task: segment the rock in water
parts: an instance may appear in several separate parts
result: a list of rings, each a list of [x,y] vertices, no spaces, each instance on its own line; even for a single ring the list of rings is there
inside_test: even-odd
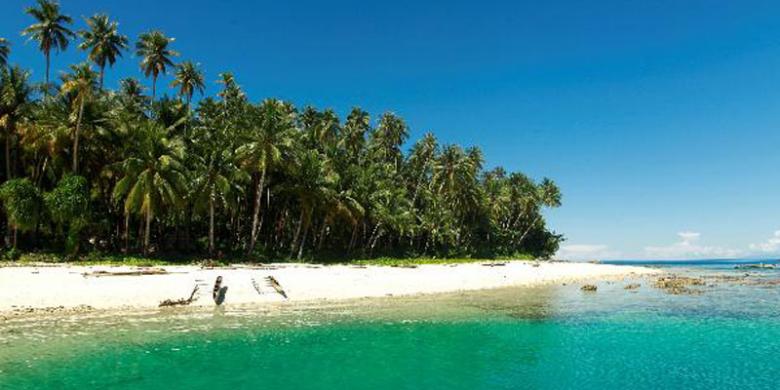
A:
[[[581,287],[581,290],[587,292],[595,292],[597,291],[597,287],[596,285],[586,284]]]
[[[672,275],[658,278],[654,284],[654,287],[661,289],[670,294],[676,295],[685,294],[701,294],[700,290],[690,288],[690,286],[707,286],[703,279],[683,276]]]

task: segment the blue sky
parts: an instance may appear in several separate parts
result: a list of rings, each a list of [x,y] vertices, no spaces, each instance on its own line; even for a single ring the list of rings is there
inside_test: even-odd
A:
[[[253,100],[273,96],[344,112],[356,104],[373,113],[393,111],[403,116],[411,126],[412,139],[433,130],[442,142],[481,146],[489,164],[522,171],[536,178],[547,176],[557,181],[564,191],[564,206],[548,213],[550,225],[568,238],[560,255],[575,258],[771,257],[780,253],[780,209],[777,204],[780,185],[780,3],[769,1],[662,1],[430,2],[300,1],[286,2],[178,0],[95,1],[62,0],[63,9],[83,28],[82,17],[104,11],[120,21],[120,30],[134,39],[141,32],[155,27],[176,38],[174,46],[184,58],[200,63],[211,81],[222,71],[232,71]],[[43,77],[43,59],[33,43],[25,44],[18,32],[31,21],[22,11],[32,0],[4,0],[0,8],[0,36],[13,40],[12,61],[32,69],[37,80]],[[107,85],[114,85],[118,76],[139,76],[138,59],[129,54],[107,73]],[[55,73],[85,56],[73,47],[52,59]],[[213,83],[206,93],[216,92]]]

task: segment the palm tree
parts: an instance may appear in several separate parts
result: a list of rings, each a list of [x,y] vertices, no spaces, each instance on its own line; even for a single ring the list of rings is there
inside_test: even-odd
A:
[[[215,246],[215,206],[220,205],[227,205],[230,194],[240,192],[239,186],[250,180],[248,175],[236,166],[232,149],[221,150],[209,144],[210,154],[204,158],[195,157],[200,163],[195,175],[194,186],[196,197],[196,205],[208,208],[209,229],[208,236],[208,253],[213,256]]]
[[[0,68],[4,68],[7,64],[8,57],[10,53],[10,43],[7,39],[3,38],[0,38]]]
[[[295,179],[292,191],[298,197],[300,208],[300,214],[298,224],[291,248],[291,256],[297,250],[297,260],[302,257],[315,207],[333,199],[337,196],[333,188],[339,176],[331,169],[330,162],[315,150],[307,150],[302,152],[299,159],[300,163],[295,168]]]
[[[305,108],[300,116],[301,129],[304,133],[304,142],[306,147],[316,149],[323,152],[335,146],[340,132],[340,126],[338,116],[331,108],[321,112],[310,106]]]
[[[337,147],[341,149],[345,149],[349,160],[353,163],[357,162],[365,145],[365,135],[370,129],[370,117],[367,112],[355,106],[348,116],[339,140]]]
[[[407,182],[411,187],[412,196],[411,205],[415,206],[422,186],[426,178],[430,180],[433,170],[433,162],[438,152],[439,147],[435,136],[431,133],[426,133],[423,138],[412,146],[406,165],[408,172]]]
[[[171,86],[175,88],[179,87],[179,95],[184,98],[189,108],[193,96],[196,91],[203,94],[205,86],[203,73],[199,70],[197,65],[189,61],[178,64],[175,75],[175,79],[172,83]]]
[[[17,136],[16,132],[17,124],[24,119],[30,107],[30,103],[32,99],[33,89],[29,82],[30,73],[17,67],[0,70],[0,127],[3,127],[5,131],[5,158],[6,180],[10,180],[15,174],[15,160],[13,152]]]
[[[124,79],[120,80],[120,88],[117,95],[121,106],[128,112],[137,117],[143,116],[146,107],[148,103],[149,99],[144,93],[145,88],[137,79],[128,77]]]
[[[144,255],[149,254],[150,232],[151,222],[156,215],[161,215],[166,206],[180,204],[181,195],[186,187],[185,169],[181,162],[184,157],[184,146],[180,140],[167,138],[168,130],[153,121],[145,121],[131,132],[134,136],[131,148],[133,153],[119,164],[119,170],[123,176],[116,184],[113,191],[114,200],[124,199],[124,211],[127,217],[134,212],[144,218],[144,234],[143,249]]]
[[[369,147],[377,160],[388,163],[392,163],[397,170],[400,166],[402,153],[401,148],[408,136],[408,129],[403,119],[392,113],[385,113],[382,116],[377,127],[371,134]]]
[[[535,199],[538,205],[553,208],[561,207],[561,193],[559,188],[553,181],[548,178],[544,178],[541,183],[537,186],[537,190],[535,195]],[[533,221],[530,223],[521,236],[518,241],[518,248],[532,228],[536,226],[542,218],[541,212],[537,212],[537,214]]]
[[[72,170],[74,174],[78,174],[78,161],[79,139],[85,104],[92,99],[97,87],[97,75],[88,63],[71,66],[72,73],[63,75],[63,83],[61,87],[61,92],[65,95],[73,93],[72,105],[74,110],[77,110],[77,119],[76,126],[73,138],[73,151]]]
[[[76,35],[65,26],[72,23],[72,18],[66,15],[61,14],[59,2],[49,0],[37,0],[37,7],[28,7],[25,12],[31,16],[37,21],[23,30],[22,34],[28,36],[30,40],[34,40],[38,42],[39,48],[44,54],[46,61],[45,82],[47,86],[49,82],[50,66],[50,56],[51,50],[62,51],[68,48],[69,40]]]
[[[105,69],[106,65],[113,66],[117,58],[122,56],[122,51],[127,49],[129,43],[127,36],[118,33],[118,23],[115,21],[110,21],[107,15],[101,14],[97,14],[85,20],[90,30],[84,30],[80,32],[83,41],[79,46],[80,49],[89,51],[88,58],[96,64],[100,69],[99,81],[101,90],[103,88]]]
[[[255,127],[252,131],[246,143],[237,149],[237,156],[245,167],[260,175],[256,189],[250,241],[247,250],[247,255],[253,252],[257,239],[261,199],[266,182],[267,173],[275,164],[279,163],[292,147],[295,130],[294,110],[290,105],[279,100],[267,99],[258,108],[258,116]]]
[[[152,91],[152,100],[154,100],[156,93],[156,81],[160,74],[166,74],[169,66],[175,66],[171,58],[180,55],[175,51],[169,49],[169,45],[175,39],[166,37],[161,31],[151,31],[140,35],[136,47],[136,55],[142,57],[141,68],[147,78],[151,75],[153,80]]]

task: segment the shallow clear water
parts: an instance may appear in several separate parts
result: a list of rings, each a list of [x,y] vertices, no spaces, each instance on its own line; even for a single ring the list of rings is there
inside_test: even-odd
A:
[[[461,294],[330,303],[228,308],[224,310],[189,309],[125,313],[91,313],[84,315],[0,321],[0,389],[52,388],[109,388],[120,389],[153,388],[402,389],[506,389],[525,388],[656,389],[660,388],[745,389],[777,388],[777,360],[780,355],[780,294],[774,285],[726,282],[713,277],[699,295],[669,295],[651,287],[646,279],[636,293],[623,289],[630,281],[602,282],[597,293],[582,293],[578,284],[531,289],[506,289]],[[750,282],[780,279],[780,272],[752,272]],[[736,271],[716,271],[722,275],[743,275]]]

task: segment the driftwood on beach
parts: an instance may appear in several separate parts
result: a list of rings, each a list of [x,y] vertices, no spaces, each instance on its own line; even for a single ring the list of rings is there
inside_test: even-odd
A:
[[[190,305],[197,298],[195,297],[200,287],[196,284],[189,297],[190,298],[184,298],[176,300],[167,299],[161,302],[157,307],[162,307],[183,306]]]
[[[132,276],[155,275],[166,275],[170,273],[164,269],[160,268],[151,268],[149,269],[143,269],[132,271],[123,271],[113,272],[100,270],[89,273],[82,273],[82,276],[87,277],[95,277],[118,276]]]
[[[286,299],[288,298],[286,293],[279,282],[272,276],[267,276],[266,279],[267,283],[270,287],[274,288],[276,292]]]

